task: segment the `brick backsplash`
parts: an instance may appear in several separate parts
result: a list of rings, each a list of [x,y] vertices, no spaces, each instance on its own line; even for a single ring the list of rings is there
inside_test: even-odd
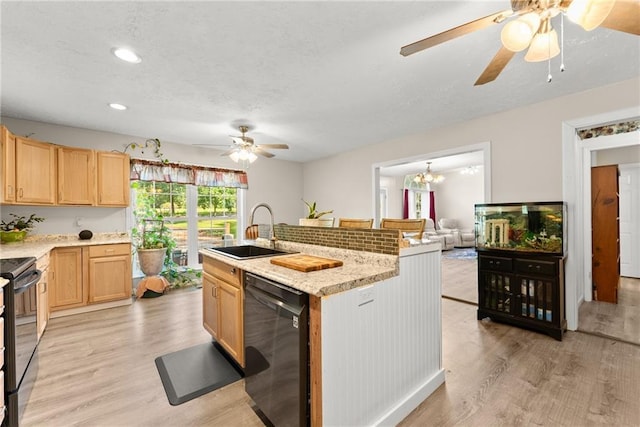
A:
[[[399,234],[397,230],[366,229],[296,226],[294,225],[276,224],[274,228],[276,239],[292,242],[325,246],[353,250],[370,252],[391,255],[399,255]]]

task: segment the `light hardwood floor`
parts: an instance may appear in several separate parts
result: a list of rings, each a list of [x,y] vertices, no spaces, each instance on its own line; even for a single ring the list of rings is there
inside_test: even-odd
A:
[[[593,301],[582,303],[579,310],[579,330],[587,332],[615,338],[640,345],[640,279],[621,277],[617,304]]]
[[[452,259],[442,258],[441,264],[442,266],[442,295],[448,298],[477,305],[478,303],[477,278],[477,260],[465,259]]]
[[[475,321],[475,306],[443,299],[443,361],[447,381],[402,423],[407,426],[488,425],[638,425],[640,418],[640,347],[585,334],[568,332],[562,342],[540,334],[488,321]],[[208,341],[209,337],[201,325],[201,290],[180,290],[158,298],[137,300],[134,305],[52,320],[40,344],[40,371],[22,423],[27,426],[262,426],[260,419],[254,414],[242,380],[178,406],[171,406],[168,402],[154,363],[157,356]]]

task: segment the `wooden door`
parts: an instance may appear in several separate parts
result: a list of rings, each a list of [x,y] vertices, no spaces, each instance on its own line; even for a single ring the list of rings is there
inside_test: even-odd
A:
[[[203,326],[216,340],[218,337],[218,311],[217,288],[216,283],[218,279],[203,271],[202,279],[203,287],[202,285],[203,293]]]
[[[593,167],[591,171],[592,230],[592,279],[594,294],[594,300],[616,303],[620,269],[619,258],[619,218],[618,169],[617,165]]]
[[[83,252],[82,248],[58,248],[53,251],[50,266],[53,270],[49,287],[49,304],[51,311],[56,310],[82,306],[86,304],[85,279],[85,270],[83,260]]]
[[[0,187],[0,203],[14,203],[16,195],[16,173],[15,164],[16,160],[15,155],[15,148],[16,138],[5,126],[0,126],[2,149],[2,159],[0,162],[0,177],[2,177],[2,184]]]
[[[57,155],[58,157],[58,204],[85,205],[89,205],[93,204],[95,190],[93,173],[94,167],[94,154],[93,150],[73,148],[69,147],[59,147]]]
[[[51,144],[36,141],[20,137],[16,137],[16,185],[17,189],[16,202],[30,204],[55,204],[56,197],[57,178],[55,156],[55,146]]]
[[[103,152],[97,152],[97,205],[108,206],[129,206],[129,177],[130,173],[129,168],[129,156],[121,153]]]

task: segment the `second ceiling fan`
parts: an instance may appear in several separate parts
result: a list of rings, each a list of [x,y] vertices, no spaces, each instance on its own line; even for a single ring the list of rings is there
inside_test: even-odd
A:
[[[474,85],[482,85],[495,80],[516,53],[529,48],[524,60],[531,62],[545,61],[557,55],[560,51],[556,33],[551,24],[551,19],[561,13],[588,31],[600,26],[640,36],[640,0],[511,0],[511,9],[501,11],[467,23],[402,47],[400,51],[400,55],[407,56],[461,36],[511,19],[503,28],[501,34],[502,46],[478,79]]]
[[[241,135],[229,135],[232,139],[231,147],[226,151],[221,154],[221,156],[228,156],[237,163],[240,162],[245,163],[247,162],[252,163],[256,160],[258,155],[268,158],[276,156],[265,149],[287,149],[290,147],[286,144],[256,144],[253,138],[246,135],[249,130],[249,126],[243,125],[238,127]],[[215,147],[218,145],[202,144],[196,144],[196,145],[208,147]]]

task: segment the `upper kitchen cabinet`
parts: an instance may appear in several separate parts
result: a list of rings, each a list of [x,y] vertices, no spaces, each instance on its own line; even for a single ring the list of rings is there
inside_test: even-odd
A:
[[[2,184],[0,187],[0,202],[10,204],[15,203],[16,197],[15,153],[16,145],[16,137],[4,126],[0,126],[1,137],[0,141],[2,145],[1,150],[2,154],[2,158],[0,162],[0,175],[2,178]]]
[[[123,206],[125,207],[129,205],[129,181],[130,169],[129,155],[115,152],[96,152],[97,164],[97,206]]]
[[[23,204],[31,204],[54,205],[56,202],[56,190],[57,184],[56,175],[56,149],[54,145],[17,136],[15,142],[15,178],[17,191],[16,196],[16,203]]]
[[[58,165],[58,204],[65,205],[92,205],[94,202],[94,151],[92,150],[67,147],[57,147]]]

